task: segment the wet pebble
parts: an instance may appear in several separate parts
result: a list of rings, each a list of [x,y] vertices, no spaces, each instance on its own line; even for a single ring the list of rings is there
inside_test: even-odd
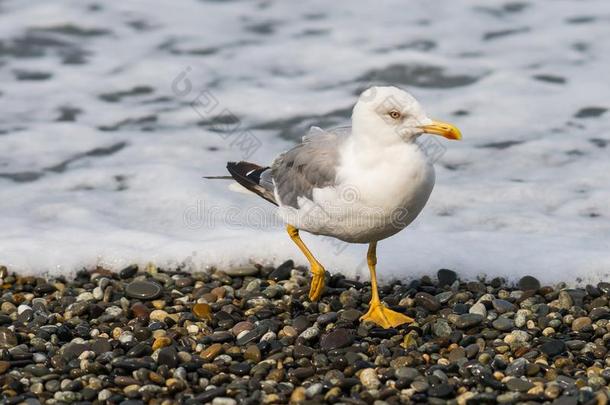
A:
[[[273,270],[269,276],[269,279],[276,281],[289,280],[291,272],[294,267],[294,263],[292,260],[288,260]]]
[[[577,332],[591,326],[592,322],[591,318],[587,317],[580,317],[573,320],[572,325],[572,330]]]
[[[458,317],[455,321],[455,325],[457,328],[464,329],[472,327],[480,324],[484,319],[482,315],[474,313],[466,313],[468,314],[463,314]]]
[[[495,310],[500,314],[502,314],[508,312],[513,312],[516,310],[516,306],[510,302],[502,299],[495,299],[491,302]]]
[[[380,382],[374,369],[370,368],[362,370],[360,376],[360,380],[362,384],[366,389],[371,390],[375,390],[380,387],[381,382]]]
[[[534,386],[535,385],[526,380],[519,378],[510,378],[506,383],[507,388],[512,391],[526,392]]]
[[[137,299],[148,300],[152,300],[159,297],[164,289],[159,284],[153,281],[143,280],[138,280],[130,283],[125,287],[125,292],[128,297]]]
[[[541,286],[540,282],[535,277],[531,276],[523,276],[518,282],[518,287],[522,290],[526,291],[531,290],[539,290]]]
[[[136,275],[136,274],[138,270],[138,266],[136,265],[131,265],[122,269],[119,273],[119,277],[124,280],[127,279],[131,278]]]
[[[380,288],[384,302],[416,319],[413,324],[384,329],[358,320],[368,308],[370,285],[332,274],[323,299],[313,304],[307,300],[309,271],[288,262],[277,268],[254,266],[193,274],[154,267],[124,269],[115,275],[101,269],[81,273],[73,279],[50,280],[5,276],[0,303],[0,373],[3,393],[23,402],[35,394],[49,403],[159,403],[212,404],[263,403],[368,403],[382,405],[398,403],[514,403],[533,400],[556,401],[568,395],[583,403],[598,401],[610,379],[610,357],[607,350],[610,283],[571,289],[562,284],[541,287],[537,281],[521,279],[518,286],[510,286],[502,279],[461,282],[456,273],[445,269],[432,276]]]
[[[354,336],[352,332],[346,329],[342,328],[337,328],[322,336],[320,340],[320,345],[321,349],[326,350],[330,350],[342,348],[348,346],[352,344],[354,340]]]
[[[515,324],[513,320],[509,318],[502,316],[500,316],[492,322],[492,326],[496,329],[505,332],[512,330],[515,326]]]
[[[563,341],[556,339],[551,339],[540,345],[540,350],[548,356],[552,357],[562,354],[566,349],[566,345]]]
[[[415,300],[416,304],[420,305],[428,310],[432,312],[436,312],[440,309],[441,305],[437,298],[425,292],[420,292],[415,295]]]
[[[447,286],[451,286],[457,279],[457,273],[451,270],[447,269],[441,269],[437,272],[438,284],[440,287]]]

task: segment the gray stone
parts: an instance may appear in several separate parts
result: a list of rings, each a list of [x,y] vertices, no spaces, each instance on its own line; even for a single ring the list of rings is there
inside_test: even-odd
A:
[[[337,312],[327,312],[329,313],[322,314],[317,317],[316,322],[322,326],[324,326],[330,323],[333,323],[337,321],[338,317],[338,316]]]
[[[525,392],[527,391],[535,385],[530,382],[519,378],[512,378],[506,382],[506,385],[508,389],[512,391]]]
[[[351,308],[353,309],[347,309],[339,313],[339,320],[344,321],[342,322],[352,323],[357,321],[362,316],[362,312],[356,309]]]
[[[520,377],[524,375],[528,364],[528,361],[524,358],[517,358],[508,365],[505,371],[505,374],[511,376],[516,377]]]
[[[291,272],[294,267],[294,263],[291,259],[282,264],[272,271],[268,278],[272,280],[277,281],[287,280],[290,278]]]
[[[230,267],[222,270],[222,272],[228,275],[235,277],[239,277],[252,276],[258,274],[260,270],[258,267],[249,265],[249,266]]]
[[[417,369],[410,367],[398,367],[400,368],[396,369],[395,374],[396,378],[406,380],[408,384],[409,383],[413,382],[415,379],[421,375]]]
[[[415,303],[423,307],[431,312],[436,312],[440,309],[441,305],[437,298],[428,293],[422,292],[418,292],[415,296]]]
[[[500,314],[502,314],[508,312],[513,312],[516,310],[516,306],[508,301],[501,299],[495,299],[491,302],[495,310]]]
[[[500,316],[500,317],[493,321],[492,326],[496,329],[505,332],[512,330],[515,326],[515,324],[513,320],[509,318],[502,316]]]
[[[463,314],[458,317],[455,321],[455,326],[461,329],[466,329],[478,325],[482,322],[484,318],[479,314],[469,313],[467,314]]]
[[[127,279],[132,277],[136,274],[138,270],[138,266],[136,265],[131,265],[122,269],[119,273],[119,277],[122,279]]]
[[[573,306],[573,301],[570,295],[565,291],[560,291],[558,297],[558,307],[561,309],[569,309]]]
[[[321,337],[320,342],[320,347],[326,351],[346,347],[352,344],[354,340],[354,335],[350,330],[342,328],[336,328]]]
[[[137,280],[128,284],[125,288],[125,292],[128,297],[136,299],[148,300],[152,300],[159,297],[163,290],[162,286],[156,282],[147,280]]]
[[[487,310],[484,304],[480,302],[477,302],[470,307],[469,312],[470,313],[474,314],[478,314],[485,318],[487,317]]]
[[[434,335],[438,337],[448,337],[452,334],[452,329],[448,322],[444,319],[438,319],[432,324],[431,329]]]
[[[524,276],[519,280],[518,284],[519,288],[525,291],[530,290],[536,290],[540,289],[541,285],[540,283],[535,277],[531,276]]]
[[[15,333],[9,329],[5,328],[0,328],[0,348],[5,349],[9,349],[17,345],[18,344],[17,337]]]
[[[447,269],[440,269],[437,273],[438,280],[438,284],[440,287],[447,286],[451,286],[457,279],[457,273],[451,270]]]
[[[591,318],[587,317],[580,317],[573,320],[572,325],[572,330],[575,331],[580,331],[587,327],[591,326],[592,322]]]
[[[542,344],[538,349],[550,357],[556,356],[562,353],[566,350],[566,345],[563,341],[556,339],[552,339]]]

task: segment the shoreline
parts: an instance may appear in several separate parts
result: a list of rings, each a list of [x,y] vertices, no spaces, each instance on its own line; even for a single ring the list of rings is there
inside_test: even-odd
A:
[[[385,330],[357,320],[366,311],[370,295],[370,283],[347,279],[338,273],[327,277],[327,287],[320,303],[308,302],[309,273],[289,260],[278,267],[243,266],[221,271],[189,273],[129,266],[116,273],[101,269],[79,272],[72,278],[20,277],[1,269],[2,287],[0,301],[0,403],[54,404],[77,403],[141,404],[210,403],[215,405],[304,403],[391,404],[406,403],[553,402],[560,404],[607,403],[610,378],[610,357],[606,346],[610,343],[610,284],[604,282],[580,288],[544,287],[532,276],[507,287],[502,279],[461,282],[457,273],[447,269],[406,283],[382,284],[379,294],[390,307],[416,319],[416,323]]]

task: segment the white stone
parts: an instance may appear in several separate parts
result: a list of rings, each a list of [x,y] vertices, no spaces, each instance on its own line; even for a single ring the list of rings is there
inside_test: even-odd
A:
[[[380,382],[374,369],[370,368],[362,370],[360,376],[360,380],[364,387],[370,390],[374,390],[378,389],[381,383]]]

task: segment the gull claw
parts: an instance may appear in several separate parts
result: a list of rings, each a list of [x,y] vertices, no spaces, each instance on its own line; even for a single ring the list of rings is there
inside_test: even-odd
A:
[[[309,293],[309,299],[312,301],[318,301],[321,297],[324,289],[325,283],[325,271],[322,267],[318,268],[312,267],[312,276],[311,285]]]
[[[369,311],[360,318],[361,321],[368,321],[376,324],[385,329],[392,328],[407,323],[413,323],[414,319],[403,314],[389,309],[382,303],[374,303],[370,305]]]

